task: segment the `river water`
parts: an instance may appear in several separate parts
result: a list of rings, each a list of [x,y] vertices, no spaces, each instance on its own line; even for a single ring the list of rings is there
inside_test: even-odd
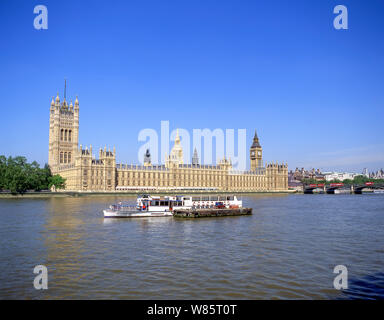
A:
[[[384,298],[384,195],[260,195],[243,197],[243,205],[253,207],[253,216],[212,218],[185,220],[172,218],[106,219],[102,218],[102,209],[119,200],[135,199],[124,197],[96,197],[29,199],[0,199],[0,299],[323,299]],[[33,270],[36,265],[45,265],[48,269],[48,290],[36,290],[33,285],[34,275]],[[348,270],[348,289],[341,291],[334,289],[333,282],[336,276],[333,272],[335,265],[345,265]]]

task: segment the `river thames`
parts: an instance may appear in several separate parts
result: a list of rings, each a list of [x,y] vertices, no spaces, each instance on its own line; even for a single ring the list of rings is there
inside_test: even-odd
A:
[[[243,205],[253,208],[253,216],[212,218],[185,220],[171,217],[131,219],[103,219],[102,209],[119,200],[136,200],[132,197],[94,197],[31,199],[0,199],[0,299],[355,299],[384,299],[384,195],[295,195],[265,195],[243,196]],[[345,265],[348,269],[348,290],[341,291],[334,289],[333,282],[336,275],[332,271],[336,265]],[[33,285],[34,275],[33,270],[36,265],[45,265],[48,269],[48,290],[36,290]]]

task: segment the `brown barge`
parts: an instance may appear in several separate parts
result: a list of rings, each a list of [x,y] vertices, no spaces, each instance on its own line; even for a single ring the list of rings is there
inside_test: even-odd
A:
[[[233,216],[252,215],[252,208],[227,208],[223,209],[213,208],[209,208],[207,209],[175,209],[173,212],[173,216],[177,218],[195,218],[212,217]]]

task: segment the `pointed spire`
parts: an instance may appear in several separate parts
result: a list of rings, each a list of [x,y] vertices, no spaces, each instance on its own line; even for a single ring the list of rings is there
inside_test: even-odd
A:
[[[199,163],[199,159],[196,147],[195,147],[192,160],[192,165],[198,165]]]
[[[257,131],[255,130],[254,140],[258,140]]]
[[[175,144],[179,144],[180,143],[179,130],[178,128],[177,128],[175,140]]]
[[[258,136],[256,131],[255,129],[255,134],[253,139],[253,143],[251,147],[252,148],[261,148],[261,145],[260,145]]]
[[[52,97],[51,104],[51,106],[54,106],[55,102],[54,104],[54,97]]]
[[[64,93],[64,102],[66,99],[66,78],[65,80]]]
[[[57,91],[56,103],[60,103],[59,93]]]

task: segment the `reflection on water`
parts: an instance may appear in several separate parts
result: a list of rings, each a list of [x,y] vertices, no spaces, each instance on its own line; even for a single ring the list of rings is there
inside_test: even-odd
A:
[[[253,207],[253,216],[180,220],[171,217],[130,219],[103,219],[102,210],[110,204],[122,199],[114,197],[90,197],[10,200],[0,199],[0,298],[37,299],[86,299],[299,299],[329,299],[384,298],[383,269],[384,255],[382,233],[384,222],[384,195],[259,195],[243,197],[244,205]],[[339,264],[347,265],[349,275],[349,289],[341,293],[333,288],[333,267]],[[33,290],[33,267],[39,264],[47,265],[49,278],[48,290]]]

